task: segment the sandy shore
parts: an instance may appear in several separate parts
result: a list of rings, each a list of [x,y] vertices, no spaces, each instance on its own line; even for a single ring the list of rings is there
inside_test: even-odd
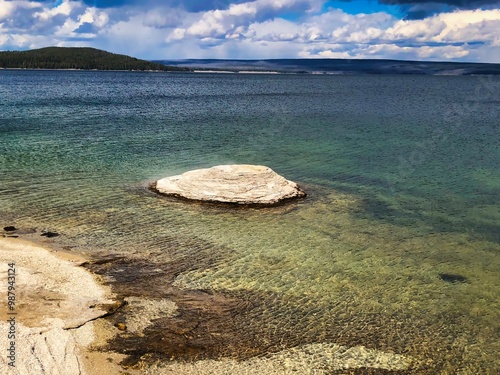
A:
[[[0,238],[0,341],[3,355],[0,356],[0,373],[4,374],[35,375],[39,374],[62,375],[82,375],[96,373],[112,373],[99,371],[95,367],[101,360],[88,349],[97,338],[94,321],[98,318],[108,313],[109,308],[114,305],[113,295],[109,289],[99,285],[95,277],[79,266],[85,259],[75,255],[51,251],[39,245],[19,239]]]

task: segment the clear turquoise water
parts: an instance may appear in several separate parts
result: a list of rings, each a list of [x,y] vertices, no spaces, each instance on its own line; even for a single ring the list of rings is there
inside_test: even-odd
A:
[[[271,295],[266,313],[253,314],[253,325],[262,327],[280,315],[285,322],[292,313],[299,314],[297,329],[284,330],[283,335],[294,335],[293,343],[342,340],[332,332],[335,321],[355,326],[346,343],[396,351],[415,358],[415,369],[430,369],[431,373],[494,373],[499,369],[500,293],[500,173],[499,84],[495,78],[463,77],[174,74],[107,72],[0,71],[0,224],[53,230],[63,234],[59,240],[96,254],[115,252],[161,264],[188,257],[194,266],[178,274],[176,286]],[[188,205],[158,197],[144,188],[158,178],[196,168],[229,163],[264,164],[302,185],[310,197],[290,206],[266,210],[235,210],[210,206]],[[469,281],[450,283],[438,276],[443,273],[463,275]],[[388,333],[395,333],[391,318],[401,323],[401,332],[388,340]],[[366,324],[378,333],[371,335]]]

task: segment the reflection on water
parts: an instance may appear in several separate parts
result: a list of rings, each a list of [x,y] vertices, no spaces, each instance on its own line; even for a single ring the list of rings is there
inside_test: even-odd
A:
[[[0,72],[0,93],[8,99],[1,104],[0,200],[3,225],[58,231],[62,236],[52,240],[103,257],[112,254],[126,257],[89,267],[111,282],[125,295],[173,299],[179,307],[177,319],[155,319],[144,337],[123,335],[109,346],[130,354],[132,363],[148,353],[167,358],[247,358],[306,344],[327,343],[393,352],[411,358],[410,373],[493,373],[499,369],[500,294],[499,185],[499,135],[487,101],[481,111],[463,114],[470,125],[455,131],[441,114],[449,105],[463,102],[477,86],[472,77],[382,77],[230,76],[63,72]],[[157,196],[146,189],[149,181],[193,168],[229,162],[265,164],[298,183],[310,194],[305,200],[269,209],[235,209],[225,206],[190,204]],[[408,168],[403,164],[438,127],[446,130],[447,137],[438,139]]]

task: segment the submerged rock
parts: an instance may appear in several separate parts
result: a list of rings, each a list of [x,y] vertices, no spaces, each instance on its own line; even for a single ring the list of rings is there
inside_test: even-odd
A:
[[[263,205],[273,205],[289,199],[302,197],[306,195],[295,182],[290,181],[279,175],[270,168],[265,166],[249,165],[221,165],[210,168],[195,170],[178,175],[164,178],[157,181],[153,189],[162,194],[200,201],[230,203],[248,205],[254,204]]]
[[[458,283],[456,282],[464,283],[468,282],[468,278],[464,276],[457,274],[451,274],[443,273],[439,273],[439,278],[440,276],[441,280],[451,283]]]
[[[59,234],[55,232],[47,231],[42,231],[41,236],[48,237],[46,238],[51,238],[59,236]]]

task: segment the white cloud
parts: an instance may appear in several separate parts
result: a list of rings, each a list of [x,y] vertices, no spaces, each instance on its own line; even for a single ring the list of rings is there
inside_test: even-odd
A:
[[[2,20],[10,16],[12,13],[16,5],[16,4],[10,1],[0,0],[0,20]]]
[[[43,7],[41,3],[37,2],[10,0],[0,0],[0,21],[8,19],[10,17],[14,16],[16,11],[24,11],[22,10],[29,11]]]
[[[410,46],[400,46],[392,44],[386,44],[382,45],[373,45],[365,48],[363,56],[367,58],[381,58],[386,55],[389,54],[393,56],[402,57],[418,60],[454,59],[466,56],[468,53],[463,46],[420,46],[416,47]]]
[[[74,8],[78,8],[81,7],[81,3],[67,0],[65,0],[57,6],[52,8],[45,8],[40,12],[36,12],[33,16],[39,20],[43,22],[48,21],[58,15],[69,16]]]
[[[499,32],[500,28],[500,9],[494,9],[492,10],[464,10],[447,13],[443,13],[421,20],[414,20],[408,21],[402,20],[395,23],[393,27],[389,28],[386,33],[387,40],[401,40],[408,39],[425,42],[469,42],[479,40],[492,41]]]
[[[353,15],[347,14],[339,10],[333,10],[322,15],[311,17],[298,24],[278,18],[260,23],[253,23],[249,28],[249,32],[246,36],[251,36],[260,40],[274,40],[279,39],[292,40],[292,34],[296,41],[306,43],[315,42],[322,42],[326,40],[333,42],[356,43],[362,43],[369,42],[383,35],[385,26],[391,22],[395,22],[395,19],[391,16],[384,13],[377,13],[369,15]]]
[[[180,28],[176,28],[169,34],[165,40],[167,43],[173,41],[180,40],[184,39],[185,35],[185,29]]]
[[[301,57],[383,58],[446,60],[459,60],[468,57],[474,61],[480,60],[494,62],[495,57],[487,58],[484,50],[490,46],[499,45],[500,10],[459,11],[441,14],[421,20],[398,20],[385,13],[351,15],[338,10],[332,10],[327,13],[309,18],[299,25],[280,19],[252,24],[245,36],[256,41],[265,41],[288,40],[295,43],[302,44]],[[481,41],[482,46],[475,46],[468,43]]]
[[[394,26],[385,31],[385,37],[388,39],[396,40],[407,39],[411,39],[419,41],[434,39],[444,31],[446,30],[447,26],[445,22],[436,17],[432,17],[422,20],[413,20],[409,21],[401,20],[395,23]]]
[[[51,45],[68,45],[73,40],[85,38],[91,39],[95,38],[97,30],[107,27],[110,18],[106,12],[84,5],[81,1],[64,0],[56,5],[47,2],[9,1],[7,7],[4,0],[0,0],[0,5],[3,27],[3,36],[0,40],[0,46],[7,46],[11,49],[18,48],[36,48]],[[84,24],[92,27],[94,32],[81,32],[77,30]]]
[[[284,40],[291,40],[299,38],[299,35],[301,31],[301,27],[293,22],[279,18],[259,23],[254,23],[250,25],[244,35],[246,37],[255,40],[265,40],[269,41]]]
[[[62,39],[81,38],[94,38],[96,35],[96,31],[105,27],[109,21],[109,15],[103,11],[98,10],[92,7],[86,8],[77,3],[72,1],[72,6],[64,5],[70,3],[63,3],[58,7],[53,9],[47,13],[51,15],[53,19],[47,19],[54,22],[54,35]],[[79,28],[85,24],[93,26],[93,31],[80,33]],[[56,16],[62,14],[69,15],[67,16],[62,24],[58,24],[58,20],[63,18],[56,18]]]
[[[192,24],[186,26],[186,34],[195,37],[215,37],[226,38],[226,35],[233,35],[235,29],[242,26],[246,27],[253,22],[258,21],[264,21],[275,16],[278,16],[280,11],[292,9],[298,9],[307,10],[314,6],[317,1],[311,0],[256,0],[237,4],[232,4],[226,9],[217,9],[204,12],[198,20]],[[262,17],[266,17],[266,19],[259,19]]]
[[[337,58],[398,58],[403,59],[462,60],[500,62],[500,9],[480,10],[466,10],[437,14],[421,20],[400,20],[387,13],[359,14],[348,14],[337,8],[321,13],[322,0],[256,0],[230,4],[206,11],[188,11],[186,7],[165,6],[158,2],[154,7],[141,5],[100,9],[87,5],[80,0],[65,0],[55,7],[53,2],[13,1],[0,0],[0,49],[32,48],[50,45],[87,45],[150,59],[202,57],[224,58],[328,57]],[[282,19],[282,14],[295,13],[295,18]]]
[[[257,2],[252,2],[254,3],[231,4],[227,12],[229,15],[234,16],[243,16],[250,15],[254,16],[257,12]]]
[[[442,13],[437,16],[448,24],[451,27],[462,28],[468,25],[482,22],[486,20],[499,20],[500,13],[500,9],[484,10],[479,9],[475,10],[464,10],[446,13]]]
[[[344,51],[334,51],[331,49],[326,49],[315,53],[311,53],[311,51],[303,51],[299,52],[299,57],[304,58],[326,58],[347,59],[352,59],[352,57],[348,52]]]
[[[392,44],[373,44],[371,45],[361,44],[350,46],[347,50],[345,44],[337,44],[335,45],[324,45],[318,49],[307,48],[300,52],[300,57],[309,58],[336,58],[359,59],[380,59],[387,58],[417,60],[438,60],[455,59],[467,56],[469,52],[462,46],[400,46]]]
[[[78,20],[80,25],[84,23],[90,23],[94,25],[99,28],[101,28],[105,26],[109,21],[109,17],[107,13],[97,11],[95,8],[87,8],[84,14],[79,17]]]
[[[0,30],[0,46],[6,44],[10,41],[10,36],[8,35],[3,33],[1,29]]]

